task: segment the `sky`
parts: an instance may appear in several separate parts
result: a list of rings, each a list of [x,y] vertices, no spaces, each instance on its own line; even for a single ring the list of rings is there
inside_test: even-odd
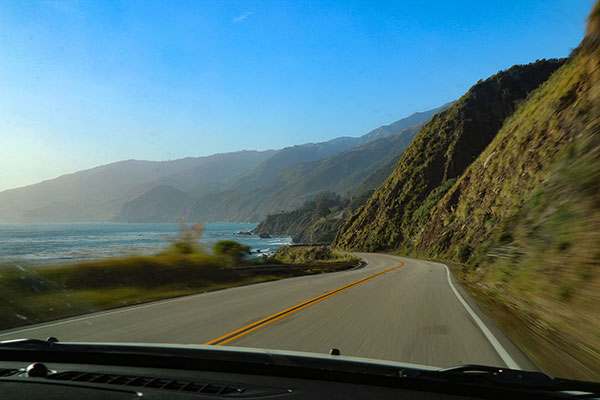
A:
[[[27,185],[68,173],[124,159],[166,160],[248,149],[275,149],[300,143],[325,141],[340,136],[357,136],[416,112],[431,109],[458,98],[476,82],[511,66],[544,58],[565,57],[583,38],[586,19],[594,0],[352,1],[316,1],[302,0],[228,1],[124,0],[115,1],[37,0],[0,1],[0,190]]]

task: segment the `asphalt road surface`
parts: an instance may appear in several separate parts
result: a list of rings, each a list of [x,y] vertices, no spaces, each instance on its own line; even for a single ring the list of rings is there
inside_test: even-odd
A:
[[[337,348],[344,355],[374,358],[441,367],[470,363],[534,370],[534,366],[478,308],[472,299],[452,278],[443,264],[379,254],[358,253],[368,262],[364,267],[335,273],[298,277],[156,302],[0,332],[0,340],[57,337],[61,341],[202,344],[225,345],[328,353],[331,348]]]

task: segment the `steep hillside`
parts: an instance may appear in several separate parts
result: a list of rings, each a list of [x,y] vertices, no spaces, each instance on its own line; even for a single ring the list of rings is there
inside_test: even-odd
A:
[[[118,162],[63,176],[36,184],[20,188],[0,192],[0,222],[61,222],[84,221],[110,221],[124,203],[137,197],[159,184],[169,184],[181,190],[199,193],[206,187],[211,187],[223,180],[240,174],[255,167],[274,152],[243,151],[235,153],[218,154],[206,157],[188,158],[178,160],[158,162],[131,160]]]
[[[463,278],[480,298],[493,306],[492,310],[502,325],[539,365],[551,374],[587,379],[600,379],[600,182],[600,81],[597,75],[600,67],[598,46],[589,36],[570,62],[558,71],[515,112],[490,145],[459,179],[434,209],[431,217],[417,241],[416,253],[424,256],[454,260],[463,263]]]
[[[395,158],[399,157],[418,132],[421,124],[406,128],[397,133],[322,160],[297,164],[278,173],[261,186],[243,193],[232,191],[225,191],[219,194],[210,194],[199,199],[190,210],[188,216],[189,220],[218,221],[228,220],[239,221],[260,221],[271,213],[294,209],[323,191],[332,191],[339,194],[354,193],[354,188],[379,168]]]
[[[400,153],[384,165],[379,168],[357,185],[354,190],[355,193],[364,193],[368,191],[373,191],[381,186],[393,172],[403,153]]]
[[[247,191],[262,185],[278,173],[283,170],[300,163],[313,161],[323,159],[352,148],[358,145],[358,138],[346,137],[341,137],[326,142],[316,143],[310,143],[283,148],[273,155],[264,161],[254,169],[236,179],[227,189],[240,192]]]
[[[400,179],[412,152],[408,149],[391,178],[341,232],[337,239],[338,244],[356,248],[386,248],[423,258],[443,259],[454,266],[459,278],[507,333],[549,375],[589,380],[600,380],[600,184],[600,1],[591,14],[586,38],[561,68],[520,104],[487,146],[462,173],[440,182],[427,196],[419,196],[432,180],[432,172],[419,180]],[[369,235],[368,231],[386,223],[393,227],[394,234],[379,230],[367,241],[360,241],[356,235]],[[411,165],[414,171],[430,165],[427,157]],[[445,142],[445,154],[451,156],[454,147]]]
[[[305,187],[319,181],[328,184],[319,186],[344,195],[344,199],[334,206],[328,206],[329,212],[325,213],[316,204],[323,195],[319,194],[299,207],[290,211],[282,211],[269,215],[255,228],[255,232],[286,236],[291,236],[295,243],[316,243],[331,244],[337,231],[348,218],[371,197],[375,189],[381,185],[391,173],[404,150],[424,124],[420,123],[414,126],[405,128],[400,132],[369,144],[311,165],[308,173],[301,168],[296,170],[305,174],[301,179],[291,180],[292,185],[285,188],[289,193],[300,197],[303,193],[313,193]],[[364,165],[364,168],[358,169],[340,180],[332,171],[348,170],[359,165]],[[328,175],[334,179],[324,179],[320,177]]]
[[[411,248],[413,239],[427,219],[431,208],[452,184],[495,137],[503,122],[515,109],[517,104],[549,77],[564,62],[559,60],[543,60],[527,65],[515,66],[478,83],[447,110],[437,115],[421,129],[419,134],[397,164],[392,174],[363,207],[344,224],[336,237],[334,245],[348,249],[377,250]]]
[[[255,169],[240,177],[228,186],[229,190],[240,192],[249,191],[266,183],[281,171],[298,164],[324,159],[347,150],[358,147],[378,139],[384,138],[401,130],[427,121],[435,114],[447,108],[450,103],[440,107],[422,112],[417,112],[407,117],[388,125],[382,126],[359,137],[340,137],[329,141],[317,143],[309,143],[285,148],[268,158]]]
[[[360,137],[360,144],[365,144],[375,140],[380,139],[412,126],[418,125],[430,120],[435,115],[445,110],[451,106],[453,102],[449,102],[440,107],[422,112],[416,112],[407,117],[390,124],[379,127]]]
[[[193,199],[190,195],[171,186],[167,185],[158,185],[142,195],[124,204],[119,212],[112,220],[116,222],[174,222],[185,215],[186,208]]]
[[[374,141],[304,168],[299,168],[302,178],[297,185],[300,190],[314,193],[315,189],[323,187],[341,194],[356,193],[356,187],[366,180],[370,180],[375,185],[379,186],[385,179],[377,180],[375,172],[390,162],[400,157],[416,136],[424,123],[422,122],[410,127],[404,128],[396,133]]]

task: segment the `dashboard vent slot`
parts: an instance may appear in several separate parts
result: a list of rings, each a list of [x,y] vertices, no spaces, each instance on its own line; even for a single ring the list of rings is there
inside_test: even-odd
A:
[[[101,384],[120,385],[134,387],[140,387],[170,390],[175,391],[223,396],[223,395],[234,396],[245,392],[244,388],[228,386],[205,382],[201,382],[164,378],[115,374],[89,373],[70,371],[66,371],[49,375],[48,379],[63,381],[83,382]]]
[[[0,377],[6,377],[11,376],[16,374],[21,371],[18,369],[0,369]]]

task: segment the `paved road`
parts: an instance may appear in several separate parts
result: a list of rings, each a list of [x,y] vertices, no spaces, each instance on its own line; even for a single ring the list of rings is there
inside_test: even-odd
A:
[[[336,347],[345,355],[385,359],[443,367],[459,364],[470,363],[535,369],[534,365],[483,315],[465,292],[456,284],[451,284],[446,267],[442,264],[386,255],[359,253],[368,263],[364,268],[335,273],[300,277],[207,293],[78,317],[0,333],[0,340],[28,337],[44,339],[49,336],[56,336],[62,341],[90,341],[199,344],[206,343],[288,309],[342,287],[364,280],[280,318],[274,318],[254,331],[244,331],[226,345],[318,352],[326,352]]]

